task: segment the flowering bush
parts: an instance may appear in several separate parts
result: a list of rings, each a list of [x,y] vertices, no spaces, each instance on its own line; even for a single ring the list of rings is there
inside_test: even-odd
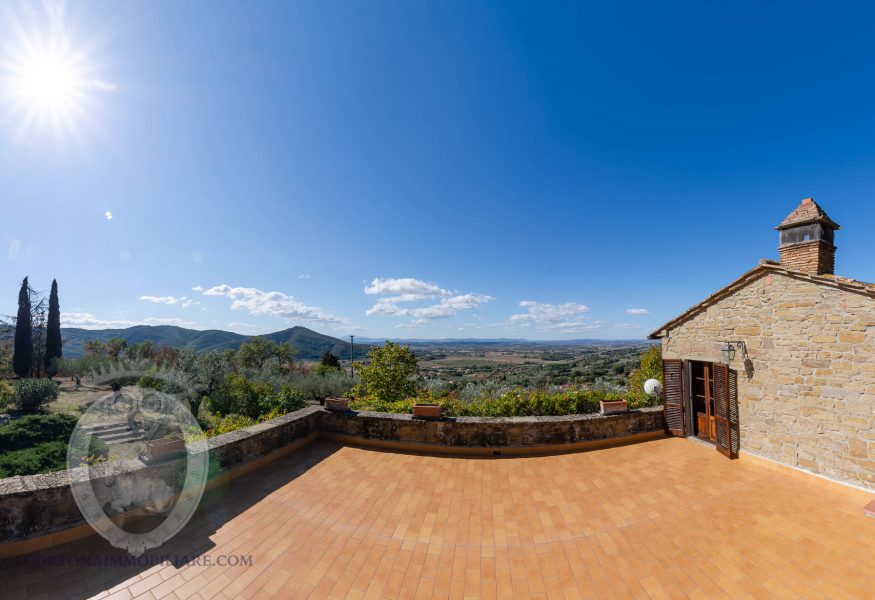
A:
[[[437,398],[430,394],[426,394],[401,400],[385,402],[368,396],[353,401],[350,407],[356,410],[371,410],[379,412],[411,413],[414,403],[435,403],[441,406],[443,414],[447,416],[483,416],[506,417],[529,416],[550,416],[594,413],[599,411],[599,400],[615,400],[622,399],[621,395],[608,393],[598,390],[574,389],[560,392],[514,390],[494,396],[484,396],[470,400],[462,399],[452,394],[443,398]]]

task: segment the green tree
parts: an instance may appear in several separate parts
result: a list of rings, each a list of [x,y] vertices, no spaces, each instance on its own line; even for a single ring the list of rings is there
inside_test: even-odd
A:
[[[89,340],[84,342],[83,347],[86,356],[97,358],[102,357],[106,351],[106,343],[100,340]]]
[[[218,352],[211,351],[200,354],[196,356],[191,367],[197,383],[198,389],[195,396],[189,400],[192,414],[197,417],[204,397],[209,397],[216,393],[222,386],[226,376],[231,369],[225,355]]]
[[[362,383],[358,389],[359,395],[367,395],[380,402],[396,402],[415,395],[417,391],[417,385],[415,379],[417,372],[417,359],[409,347],[387,341],[383,347],[375,347],[367,354],[371,360],[369,364],[354,363]]]
[[[641,355],[639,366],[630,373],[627,383],[627,398],[633,406],[642,406],[653,403],[655,401],[643,391],[643,386],[647,379],[657,379],[662,383],[662,368],[661,347],[657,345],[652,347]]]
[[[30,289],[27,276],[25,277],[20,288],[18,303],[18,311],[16,320],[14,342],[13,368],[16,375],[20,378],[26,378],[30,374],[33,364],[33,342],[31,313]]]
[[[335,368],[339,369],[341,366],[339,359],[329,351],[326,351],[321,358],[320,365],[327,368]]]
[[[126,340],[122,338],[111,338],[106,343],[106,354],[113,360],[117,360],[127,347],[128,344]]]
[[[236,354],[237,364],[242,368],[260,370],[264,368],[269,362],[274,363],[281,368],[286,368],[291,365],[293,356],[292,350],[288,343],[279,343],[264,337],[256,336],[242,344]]]
[[[60,316],[57,281],[53,279],[50,292],[47,325],[45,348],[45,368],[49,377],[53,377],[58,371],[58,364],[62,356],[62,343],[60,327]]]

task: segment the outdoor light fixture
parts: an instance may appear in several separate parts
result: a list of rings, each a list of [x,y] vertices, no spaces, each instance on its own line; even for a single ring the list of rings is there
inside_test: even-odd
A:
[[[732,362],[735,357],[737,350],[738,349],[742,351],[742,355],[745,360],[748,357],[744,341],[725,341],[721,349],[724,360],[727,364]]]

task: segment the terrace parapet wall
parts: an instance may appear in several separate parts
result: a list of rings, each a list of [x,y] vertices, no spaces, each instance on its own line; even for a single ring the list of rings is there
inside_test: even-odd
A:
[[[395,444],[396,449],[457,453],[472,449],[483,454],[518,454],[559,452],[663,436],[665,428],[662,407],[655,407],[606,416],[597,414],[551,417],[495,418],[458,417],[436,421],[415,419],[410,415],[365,412],[331,413],[316,405],[249,427],[208,439],[210,487],[261,465],[320,436],[346,443],[365,445]],[[82,517],[70,487],[71,478],[81,474],[75,469],[46,474],[0,479],[0,559],[52,546],[93,533]],[[147,476],[171,481],[179,475],[174,464],[147,466],[138,460],[101,464],[91,472],[97,479]]]
[[[363,442],[376,441],[397,443],[399,448],[409,444],[411,449],[441,452],[460,449],[521,450],[531,453],[540,450],[561,450],[560,446],[569,446],[569,450],[588,442],[617,439],[645,433],[662,432],[665,427],[662,406],[613,415],[588,414],[582,415],[526,417],[459,417],[436,420],[415,419],[411,415],[373,412],[323,413],[321,428],[324,436],[342,441],[350,441],[356,437]]]

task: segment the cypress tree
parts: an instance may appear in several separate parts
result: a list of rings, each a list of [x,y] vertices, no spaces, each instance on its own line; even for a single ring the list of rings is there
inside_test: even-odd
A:
[[[326,351],[323,355],[321,359],[321,365],[325,367],[336,368],[340,368],[340,363],[337,357],[333,355],[330,351]]]
[[[58,360],[62,357],[62,343],[60,327],[60,316],[57,281],[53,279],[49,301],[46,336],[45,359],[45,365],[46,371],[51,378],[57,371]]]
[[[20,288],[18,303],[19,304],[17,316],[14,343],[13,370],[19,378],[27,378],[31,371],[33,360],[33,347],[31,314],[30,291],[27,277],[25,277]]]

